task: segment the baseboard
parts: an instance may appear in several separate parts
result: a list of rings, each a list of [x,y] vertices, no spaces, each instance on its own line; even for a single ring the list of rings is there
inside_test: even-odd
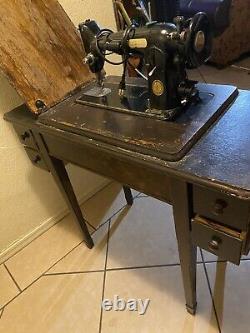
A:
[[[0,253],[0,265],[16,253],[26,246],[36,238],[38,237],[62,219],[69,213],[69,209],[65,209],[53,216],[43,222],[29,233],[20,238],[14,242]],[[101,183],[86,193],[81,197],[78,198],[78,200],[81,205],[93,196],[104,188],[111,183],[111,181],[104,179]]]

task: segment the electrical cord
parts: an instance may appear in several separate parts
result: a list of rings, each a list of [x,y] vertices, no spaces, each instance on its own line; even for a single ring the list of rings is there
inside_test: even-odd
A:
[[[104,29],[100,30],[100,31],[96,37],[96,50],[99,56],[106,62],[112,65],[118,66],[123,64],[123,71],[121,79],[119,86],[119,93],[122,98],[124,96],[124,92],[126,88],[126,74],[128,63],[131,67],[133,65],[128,62],[130,55],[129,50],[128,41],[134,37],[136,30],[135,31],[135,26],[132,24],[125,29],[121,40],[120,47],[124,52],[123,58],[122,61],[116,62],[112,61],[107,58],[107,55],[111,55],[115,52],[110,51],[108,54],[106,49],[102,50],[101,49],[99,43],[101,39],[106,38],[107,42],[109,37],[113,32],[113,31],[109,29]],[[143,73],[139,73],[141,76],[145,78],[146,77],[141,74]]]
[[[100,38],[106,37],[106,39],[108,38],[111,33],[114,33],[110,30],[108,29],[104,29],[100,31],[100,32],[96,37],[96,50],[99,56],[106,62],[112,65],[116,65],[114,66],[120,65],[124,63],[124,60],[123,60],[119,62],[114,62],[108,59],[107,59],[106,55],[112,55],[115,52],[110,52],[107,54],[106,54],[106,50],[102,51],[100,48],[99,44]]]
[[[113,33],[113,31],[109,29],[102,29],[98,34],[96,37],[96,49],[99,56],[106,62],[112,65],[118,66],[117,65],[125,64],[127,56],[127,54],[126,53],[122,61],[118,62],[115,62],[110,60],[105,56],[113,54],[115,52],[109,52],[107,55],[106,50],[102,51],[100,48],[99,43],[101,38],[105,37],[106,39],[107,40],[109,36]],[[128,41],[129,39],[134,37],[135,31],[135,27],[136,26],[132,25],[126,28],[124,32],[123,37],[121,41],[121,48],[126,49],[124,50],[128,49],[128,45],[127,47]],[[132,36],[131,34],[132,32]]]

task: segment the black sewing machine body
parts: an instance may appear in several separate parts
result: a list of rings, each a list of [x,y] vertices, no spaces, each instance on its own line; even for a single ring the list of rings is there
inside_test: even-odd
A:
[[[114,87],[103,89],[87,91],[86,95],[81,98],[82,102],[89,102],[89,96],[95,97],[95,104],[103,105],[103,101],[99,102],[97,98],[102,97],[106,97],[110,100],[109,94],[119,93],[123,105],[131,104],[129,100],[134,99],[138,97],[138,104],[143,104],[143,108],[128,108],[129,111],[142,112],[163,120],[171,120],[189,104],[199,100],[199,92],[196,87],[196,82],[189,80],[187,75],[186,68],[195,68],[201,65],[206,60],[210,53],[211,47],[211,38],[209,30],[209,23],[204,13],[198,13],[193,19],[184,22],[182,18],[176,18],[177,24],[152,22],[142,27],[129,26],[126,30],[114,33],[108,29],[100,29],[95,21],[88,20],[78,26],[87,54],[85,61],[89,66],[92,72],[97,74],[99,80],[98,84],[102,89],[103,78],[101,78],[103,71],[103,67],[106,61],[111,63],[106,56],[106,52],[112,52],[121,55],[124,59],[119,63],[124,65],[124,70],[118,90]],[[144,65],[148,91],[137,91],[126,83],[126,70],[128,66],[132,66],[130,62],[131,57],[138,57],[142,59]],[[119,105],[117,109],[125,109]]]

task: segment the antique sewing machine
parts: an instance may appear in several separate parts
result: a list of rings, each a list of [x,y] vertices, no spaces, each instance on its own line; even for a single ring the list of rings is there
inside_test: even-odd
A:
[[[158,140],[161,136],[161,143],[157,145],[149,143],[143,144],[143,152],[171,161],[180,160],[197,141],[225,110],[238,94],[237,87],[226,87],[222,90],[220,86],[210,85],[188,79],[187,69],[196,69],[203,64],[210,56],[212,45],[212,36],[209,21],[205,13],[197,13],[194,17],[187,20],[180,16],[174,17],[171,23],[149,22],[142,26],[130,23],[123,31],[113,32],[109,29],[100,29],[97,23],[92,20],[87,20],[79,25],[80,34],[85,50],[84,63],[88,65],[92,73],[96,74],[96,80],[86,85],[76,99],[76,103],[89,107],[95,120],[98,117],[102,118],[101,113],[94,115],[96,108],[108,110],[106,117],[106,129],[110,126],[112,117],[118,117],[115,113],[122,113],[131,117],[130,123],[140,122],[140,126],[157,127]],[[106,62],[115,65],[123,65],[123,73],[121,77],[105,77],[104,66]],[[138,151],[138,145],[143,139],[143,132],[138,132],[138,138],[129,133],[130,124],[125,131],[135,151]],[[104,136],[99,132],[94,134],[106,142],[112,142],[126,148],[123,138]],[[110,60],[109,56],[114,53],[119,55],[123,58],[117,62]],[[132,68],[139,77],[135,78],[128,77],[127,71]],[[140,71],[134,64],[134,59],[140,62]],[[155,130],[150,133],[151,140],[155,140]],[[92,119],[85,126],[92,128]],[[123,118],[125,128],[129,118]],[[47,123],[46,114],[42,119]],[[149,118],[144,122],[142,118]],[[65,124],[61,127],[65,129]]]
[[[118,111],[165,120],[172,120],[178,113],[183,112],[192,104],[199,103],[200,99],[199,90],[196,86],[197,82],[189,80],[186,69],[196,68],[203,64],[210,56],[212,45],[212,38],[208,19],[205,13],[197,13],[192,19],[186,20],[180,16],[175,17],[175,23],[159,23],[155,21],[147,23],[145,27],[137,27],[132,24],[123,31],[114,33],[108,29],[100,29],[95,21],[88,20],[78,26],[87,54],[84,60],[89,66],[90,70],[97,75],[97,84],[85,88],[83,96],[79,99],[80,103],[113,109]],[[133,57],[139,57],[143,61],[146,74],[140,74],[148,83],[143,87],[126,84],[126,70],[128,66],[133,66],[130,61]],[[122,64],[124,68],[120,83],[118,87],[114,84],[105,83],[105,73],[103,68],[106,61],[114,65]],[[109,60],[106,52],[115,53],[121,55],[123,60],[116,63]],[[121,99],[116,99],[117,92]]]

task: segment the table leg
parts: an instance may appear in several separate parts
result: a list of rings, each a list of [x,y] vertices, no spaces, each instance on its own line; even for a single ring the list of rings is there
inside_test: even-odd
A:
[[[133,197],[132,192],[130,188],[124,185],[123,188],[125,196],[127,203],[127,204],[131,206],[133,203]]]
[[[180,260],[185,294],[187,311],[192,314],[195,314],[197,305],[196,296],[196,269],[197,251],[197,247],[193,245],[191,238],[191,215],[192,209],[191,204],[192,200],[192,196],[190,193],[188,184],[177,179],[172,181],[171,186],[172,200],[174,217],[176,233],[178,244],[179,254]]]
[[[64,198],[71,212],[75,218],[79,223],[83,232],[85,242],[88,248],[93,248],[94,244],[90,234],[87,227],[85,219],[83,217],[78,201],[76,197],[66,169],[62,160],[60,160],[49,155],[45,144],[40,134],[34,134],[41,153],[52,175]]]

